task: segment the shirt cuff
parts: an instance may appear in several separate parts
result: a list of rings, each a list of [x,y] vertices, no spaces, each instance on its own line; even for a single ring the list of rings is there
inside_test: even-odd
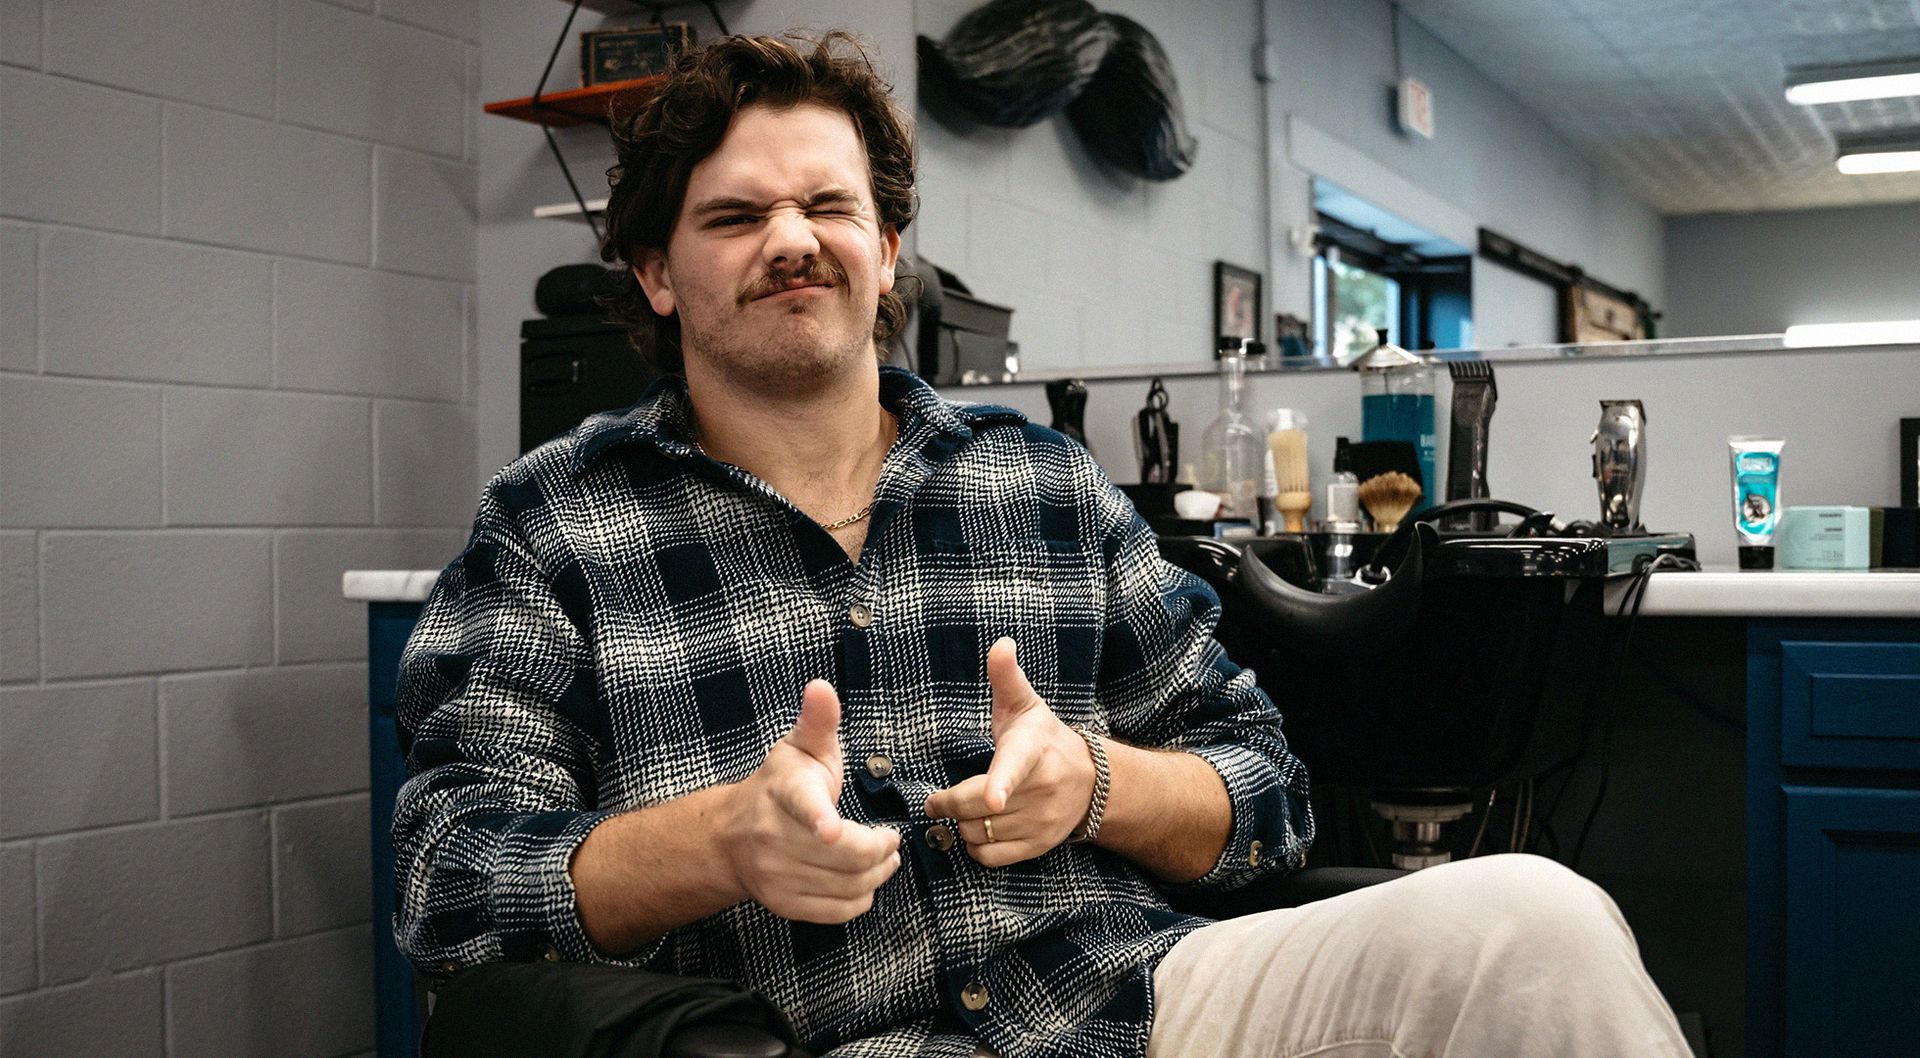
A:
[[[1207,873],[1180,888],[1229,890],[1244,885],[1256,877],[1272,871],[1292,869],[1304,861],[1304,849],[1295,847],[1288,821],[1286,790],[1278,781],[1272,761],[1265,755],[1242,745],[1220,744],[1187,748],[1215,768],[1225,785],[1232,813],[1231,832],[1219,858]]]
[[[616,815],[616,811],[569,812],[563,826],[547,835],[510,838],[503,850],[508,852],[495,873],[492,900],[502,957],[512,961],[561,961],[632,966],[643,966],[662,948],[663,937],[622,958],[607,956],[594,946],[579,918],[576,890],[569,870],[572,857],[594,827]]]

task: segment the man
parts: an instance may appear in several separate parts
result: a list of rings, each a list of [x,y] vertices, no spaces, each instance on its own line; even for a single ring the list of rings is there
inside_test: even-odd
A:
[[[1597,889],[1545,860],[1509,856],[1455,865],[1316,906],[1213,925],[1167,909],[1163,886],[1229,887],[1301,864],[1313,831],[1304,769],[1287,749],[1275,706],[1211,639],[1218,603],[1201,583],[1160,561],[1153,535],[1082,448],[1004,408],[949,403],[875,354],[904,316],[891,287],[900,233],[913,217],[911,134],[862,55],[833,34],[808,49],[770,38],[729,38],[681,61],[661,93],[620,130],[606,250],[631,265],[635,343],[671,375],[627,412],[601,415],[506,467],[486,489],[469,546],[443,573],[402,662],[400,718],[414,773],[395,806],[402,947],[432,971],[493,959],[607,961],[750,983],[785,1011],[810,1049],[848,1055],[1104,1055],[1244,1053],[1685,1053],[1612,905]],[[1535,994],[1548,961],[1563,990]],[[1479,935],[1482,915],[1517,906]]]

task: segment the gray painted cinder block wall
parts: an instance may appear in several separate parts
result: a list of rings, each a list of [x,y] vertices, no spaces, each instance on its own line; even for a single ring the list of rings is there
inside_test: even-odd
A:
[[[332,1056],[372,1048],[364,606],[340,598],[340,572],[350,568],[438,568],[457,551],[472,516],[476,378],[473,337],[479,14],[471,0],[154,0],[85,4],[6,0],[0,32],[0,688],[0,1056]]]

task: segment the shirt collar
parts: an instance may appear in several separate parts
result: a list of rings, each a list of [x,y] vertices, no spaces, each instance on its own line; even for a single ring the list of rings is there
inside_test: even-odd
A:
[[[692,453],[689,428],[691,408],[685,378],[670,374],[655,381],[635,404],[621,411],[600,412],[586,418],[573,434],[572,470],[580,474],[606,449],[632,442],[647,442],[668,456],[684,457]],[[956,442],[970,438],[975,429],[1002,422],[1026,423],[1025,415],[1004,405],[965,403],[944,399],[920,377],[902,368],[889,365],[880,367],[880,402],[900,416],[902,436],[921,423]]]

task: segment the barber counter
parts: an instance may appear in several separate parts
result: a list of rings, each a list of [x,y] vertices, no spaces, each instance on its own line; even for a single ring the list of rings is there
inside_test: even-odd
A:
[[[1624,726],[1592,858],[1581,867],[1617,897],[1640,939],[1650,969],[1677,1009],[1705,1011],[1717,1058],[1909,1054],[1920,1035],[1920,1009],[1911,1002],[1914,954],[1920,947],[1920,731],[1920,572],[1706,572],[1654,572],[1646,587],[1634,636],[1638,647],[1686,672],[1695,689],[1714,691],[1729,713],[1727,732],[1692,726],[1650,694],[1641,726]],[[345,596],[368,604],[371,799],[378,1045],[380,1058],[414,1055],[423,1017],[411,971],[386,929],[394,910],[391,804],[405,774],[392,717],[399,656],[438,571],[350,571],[343,578]],[[1739,784],[1744,771],[1744,809],[1712,804],[1713,776]],[[1728,849],[1728,872],[1745,878],[1713,878],[1716,847]],[[1744,887],[1744,954],[1733,923]],[[1605,610],[1615,613],[1625,583],[1610,587]],[[1744,972],[1744,1014],[1733,980]]]

